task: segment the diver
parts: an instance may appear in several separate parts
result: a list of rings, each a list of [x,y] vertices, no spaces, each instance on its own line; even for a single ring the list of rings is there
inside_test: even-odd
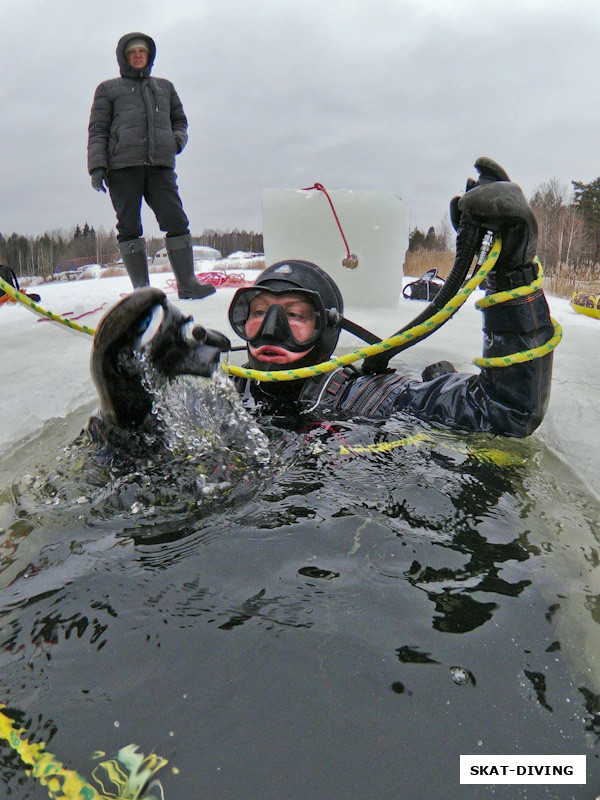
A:
[[[388,360],[398,349],[364,359],[361,370],[351,365],[303,379],[267,382],[237,376],[234,383],[245,404],[257,414],[270,414],[381,418],[405,411],[421,419],[457,430],[526,438],[540,425],[548,405],[552,370],[552,352],[504,367],[483,367],[479,375],[458,373],[447,361],[431,367],[419,382],[388,368]],[[217,367],[221,354],[230,349],[229,340],[219,332],[205,330],[168,303],[161,290],[146,287],[125,298],[105,315],[96,333],[91,362],[92,375],[100,396],[100,411],[92,418],[91,439],[103,438],[102,431],[111,426],[134,429],[147,425],[152,402],[148,391],[143,387],[134,352],[143,352],[157,374],[166,381],[180,374],[210,375]],[[229,309],[229,319],[235,333],[246,342],[249,368],[270,372],[316,365],[332,357],[342,327],[372,344],[380,339],[344,317],[343,297],[333,279],[318,265],[295,259],[274,264],[262,272],[253,286],[237,290]],[[475,164],[480,177],[469,180],[464,194],[451,200],[451,218],[457,235],[457,255],[470,266],[473,260],[472,240],[475,231],[478,245],[485,230],[501,237],[501,253],[487,277],[487,296],[531,285],[538,276],[536,219],[522,191],[493,159],[479,158]],[[542,287],[483,308],[484,357],[492,358],[539,348],[552,338],[554,331]]]

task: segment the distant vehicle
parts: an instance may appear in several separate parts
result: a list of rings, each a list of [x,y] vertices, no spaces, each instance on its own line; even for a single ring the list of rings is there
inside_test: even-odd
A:
[[[264,257],[264,253],[253,252],[241,251],[237,251],[229,254],[226,258],[235,259],[244,259],[259,258]]]
[[[222,258],[221,252],[214,248],[206,246],[194,245],[193,247],[194,261],[211,261],[218,260]],[[169,261],[166,247],[165,247],[158,250],[152,260],[152,265],[162,265],[169,266]]]

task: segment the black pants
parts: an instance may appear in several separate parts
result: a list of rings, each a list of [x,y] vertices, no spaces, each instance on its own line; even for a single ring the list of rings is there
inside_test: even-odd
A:
[[[144,198],[153,211],[161,230],[169,237],[189,234],[189,222],[184,212],[177,186],[175,171],[167,167],[153,167],[137,166],[110,170],[107,179],[111,200],[117,216],[117,241],[124,242],[141,237],[143,233],[141,218],[141,203]]]

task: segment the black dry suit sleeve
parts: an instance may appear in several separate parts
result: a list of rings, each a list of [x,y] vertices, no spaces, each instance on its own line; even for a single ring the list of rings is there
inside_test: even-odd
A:
[[[549,400],[552,371],[553,353],[550,352],[542,357],[501,368],[493,367],[483,369],[479,380],[487,395],[491,418],[496,428],[508,435],[527,436],[539,426],[546,412]],[[539,347],[551,339],[554,331],[546,299],[541,289],[532,294],[484,309],[484,357],[489,358],[525,351]]]
[[[394,399],[393,410],[408,410],[423,419],[459,430],[517,437],[527,437],[538,427],[544,416],[549,399],[552,367],[552,352],[539,358],[503,367],[485,367],[478,376],[451,372],[427,382],[407,381],[399,390]],[[486,358],[510,355],[545,344],[554,334],[546,300],[542,291],[538,292],[484,309],[484,343],[483,354]]]

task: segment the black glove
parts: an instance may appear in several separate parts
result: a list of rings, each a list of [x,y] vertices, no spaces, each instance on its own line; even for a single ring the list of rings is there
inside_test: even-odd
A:
[[[126,297],[110,309],[100,322],[95,334],[91,358],[91,374],[100,398],[101,410],[109,422],[124,425],[140,424],[151,410],[152,398],[142,382],[142,373],[136,353],[145,351],[151,364],[159,374],[168,379],[184,374],[210,377],[217,367],[221,353],[230,349],[230,342],[223,334],[194,325],[192,317],[184,315],[177,307],[169,304],[163,292],[153,287],[145,287]]]
[[[530,283],[537,275],[537,266],[532,264],[537,248],[537,221],[520,187],[511,181],[503,168],[491,159],[482,156],[474,164],[479,174],[479,180],[468,179],[465,194],[452,200],[450,206],[450,213],[453,226],[458,230],[465,222],[480,225],[482,229],[500,234],[502,241],[501,253],[493,271],[488,277],[488,285],[495,290],[503,290]]]
[[[93,188],[97,191],[101,191],[106,193],[106,189],[105,184],[107,181],[107,171],[103,168],[99,168],[91,171],[91,184]]]

